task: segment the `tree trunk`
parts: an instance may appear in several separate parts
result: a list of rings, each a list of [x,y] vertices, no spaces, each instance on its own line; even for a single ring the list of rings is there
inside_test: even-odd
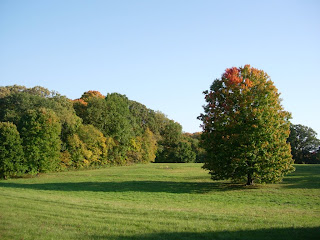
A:
[[[246,185],[253,185],[254,183],[253,184],[252,174],[250,173],[248,173],[247,177],[247,181]]]

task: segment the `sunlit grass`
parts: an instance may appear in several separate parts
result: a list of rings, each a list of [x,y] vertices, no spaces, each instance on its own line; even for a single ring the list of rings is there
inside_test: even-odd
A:
[[[201,168],[201,164],[150,164],[92,170],[45,174],[36,178],[14,179],[0,182],[0,239],[141,239],[145,240],[158,239],[320,239],[320,165],[299,165],[294,173],[286,177],[281,184],[261,185],[250,187],[234,185],[224,181],[212,181],[206,171]]]

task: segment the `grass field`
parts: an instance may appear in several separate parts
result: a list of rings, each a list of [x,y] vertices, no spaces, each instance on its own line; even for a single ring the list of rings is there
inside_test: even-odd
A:
[[[221,181],[212,181],[206,171],[201,168],[201,164],[148,164],[92,170],[44,174],[35,178],[15,179],[0,181],[0,239],[60,239],[110,239],[119,240],[140,239],[144,240],[163,239],[270,239],[320,239],[320,165],[296,165],[296,171],[285,178],[281,184],[259,185],[252,187],[237,186]]]

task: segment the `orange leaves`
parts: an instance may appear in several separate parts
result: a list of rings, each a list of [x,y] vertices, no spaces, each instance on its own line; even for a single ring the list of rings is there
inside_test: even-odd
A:
[[[242,82],[243,80],[242,76],[239,74],[240,72],[238,68],[234,67],[230,68],[228,68],[226,69],[224,75],[223,73],[223,77],[228,79],[231,83],[236,84],[238,84]]]
[[[81,99],[77,99],[73,100],[73,103],[79,104],[85,106],[89,105],[88,104],[88,103],[84,101],[84,100],[80,98]]]
[[[245,82],[246,86],[250,88],[251,86],[252,88],[253,84],[251,80],[247,78],[246,77]]]
[[[80,99],[76,99],[72,101],[74,102],[72,103],[77,104],[81,106],[87,106],[90,99],[94,97],[95,97],[103,99],[106,97],[103,95],[98,91],[91,90],[89,91],[88,91],[83,94]]]
[[[262,72],[259,70],[251,67],[248,64],[243,67],[235,68],[237,67],[228,68],[226,69],[224,75],[223,73],[223,77],[227,79],[227,84],[238,85],[243,89],[249,90],[254,84],[252,76],[257,77]]]

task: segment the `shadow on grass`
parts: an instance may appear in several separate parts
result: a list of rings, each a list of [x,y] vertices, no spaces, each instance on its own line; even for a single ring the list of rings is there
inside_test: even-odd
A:
[[[178,193],[207,193],[213,191],[225,191],[237,189],[245,189],[243,185],[225,184],[218,182],[183,182],[161,181],[126,181],[122,182],[96,182],[56,183],[47,183],[25,184],[13,183],[1,182],[0,187],[18,188],[40,190],[63,191],[80,191],[103,192],[127,192],[131,191],[138,192],[155,192]]]
[[[106,237],[97,235],[91,236],[90,239],[99,240],[109,239],[120,240],[201,240],[212,240],[216,239],[241,240],[270,240],[268,239],[277,240],[288,240],[286,239],[295,240],[316,240],[320,239],[320,228],[316,227],[310,228],[283,228],[269,229],[247,230],[234,231],[206,232],[197,233],[193,232],[189,232],[155,233],[143,235],[123,237],[123,236],[116,237],[110,238],[110,236]]]
[[[130,191],[139,192],[155,192],[178,193],[208,193],[214,191],[246,190],[252,190],[260,187],[259,185],[249,186],[246,187],[242,184],[235,184],[227,182],[220,182],[216,181],[208,182],[184,182],[162,181],[125,181],[123,182],[96,182],[54,183],[46,183],[24,184],[5,182],[0,182],[0,187],[21,188],[28,189],[43,190],[66,191],[80,191],[103,192],[126,192]],[[293,188],[316,189],[320,189],[320,165],[296,165],[296,171],[285,177],[282,186],[285,188]]]
[[[310,165],[295,165],[296,169],[296,171],[292,173],[285,177],[282,183],[285,188],[294,188],[315,189],[319,189],[320,187],[320,166],[318,163],[317,165],[313,164],[308,164]]]

